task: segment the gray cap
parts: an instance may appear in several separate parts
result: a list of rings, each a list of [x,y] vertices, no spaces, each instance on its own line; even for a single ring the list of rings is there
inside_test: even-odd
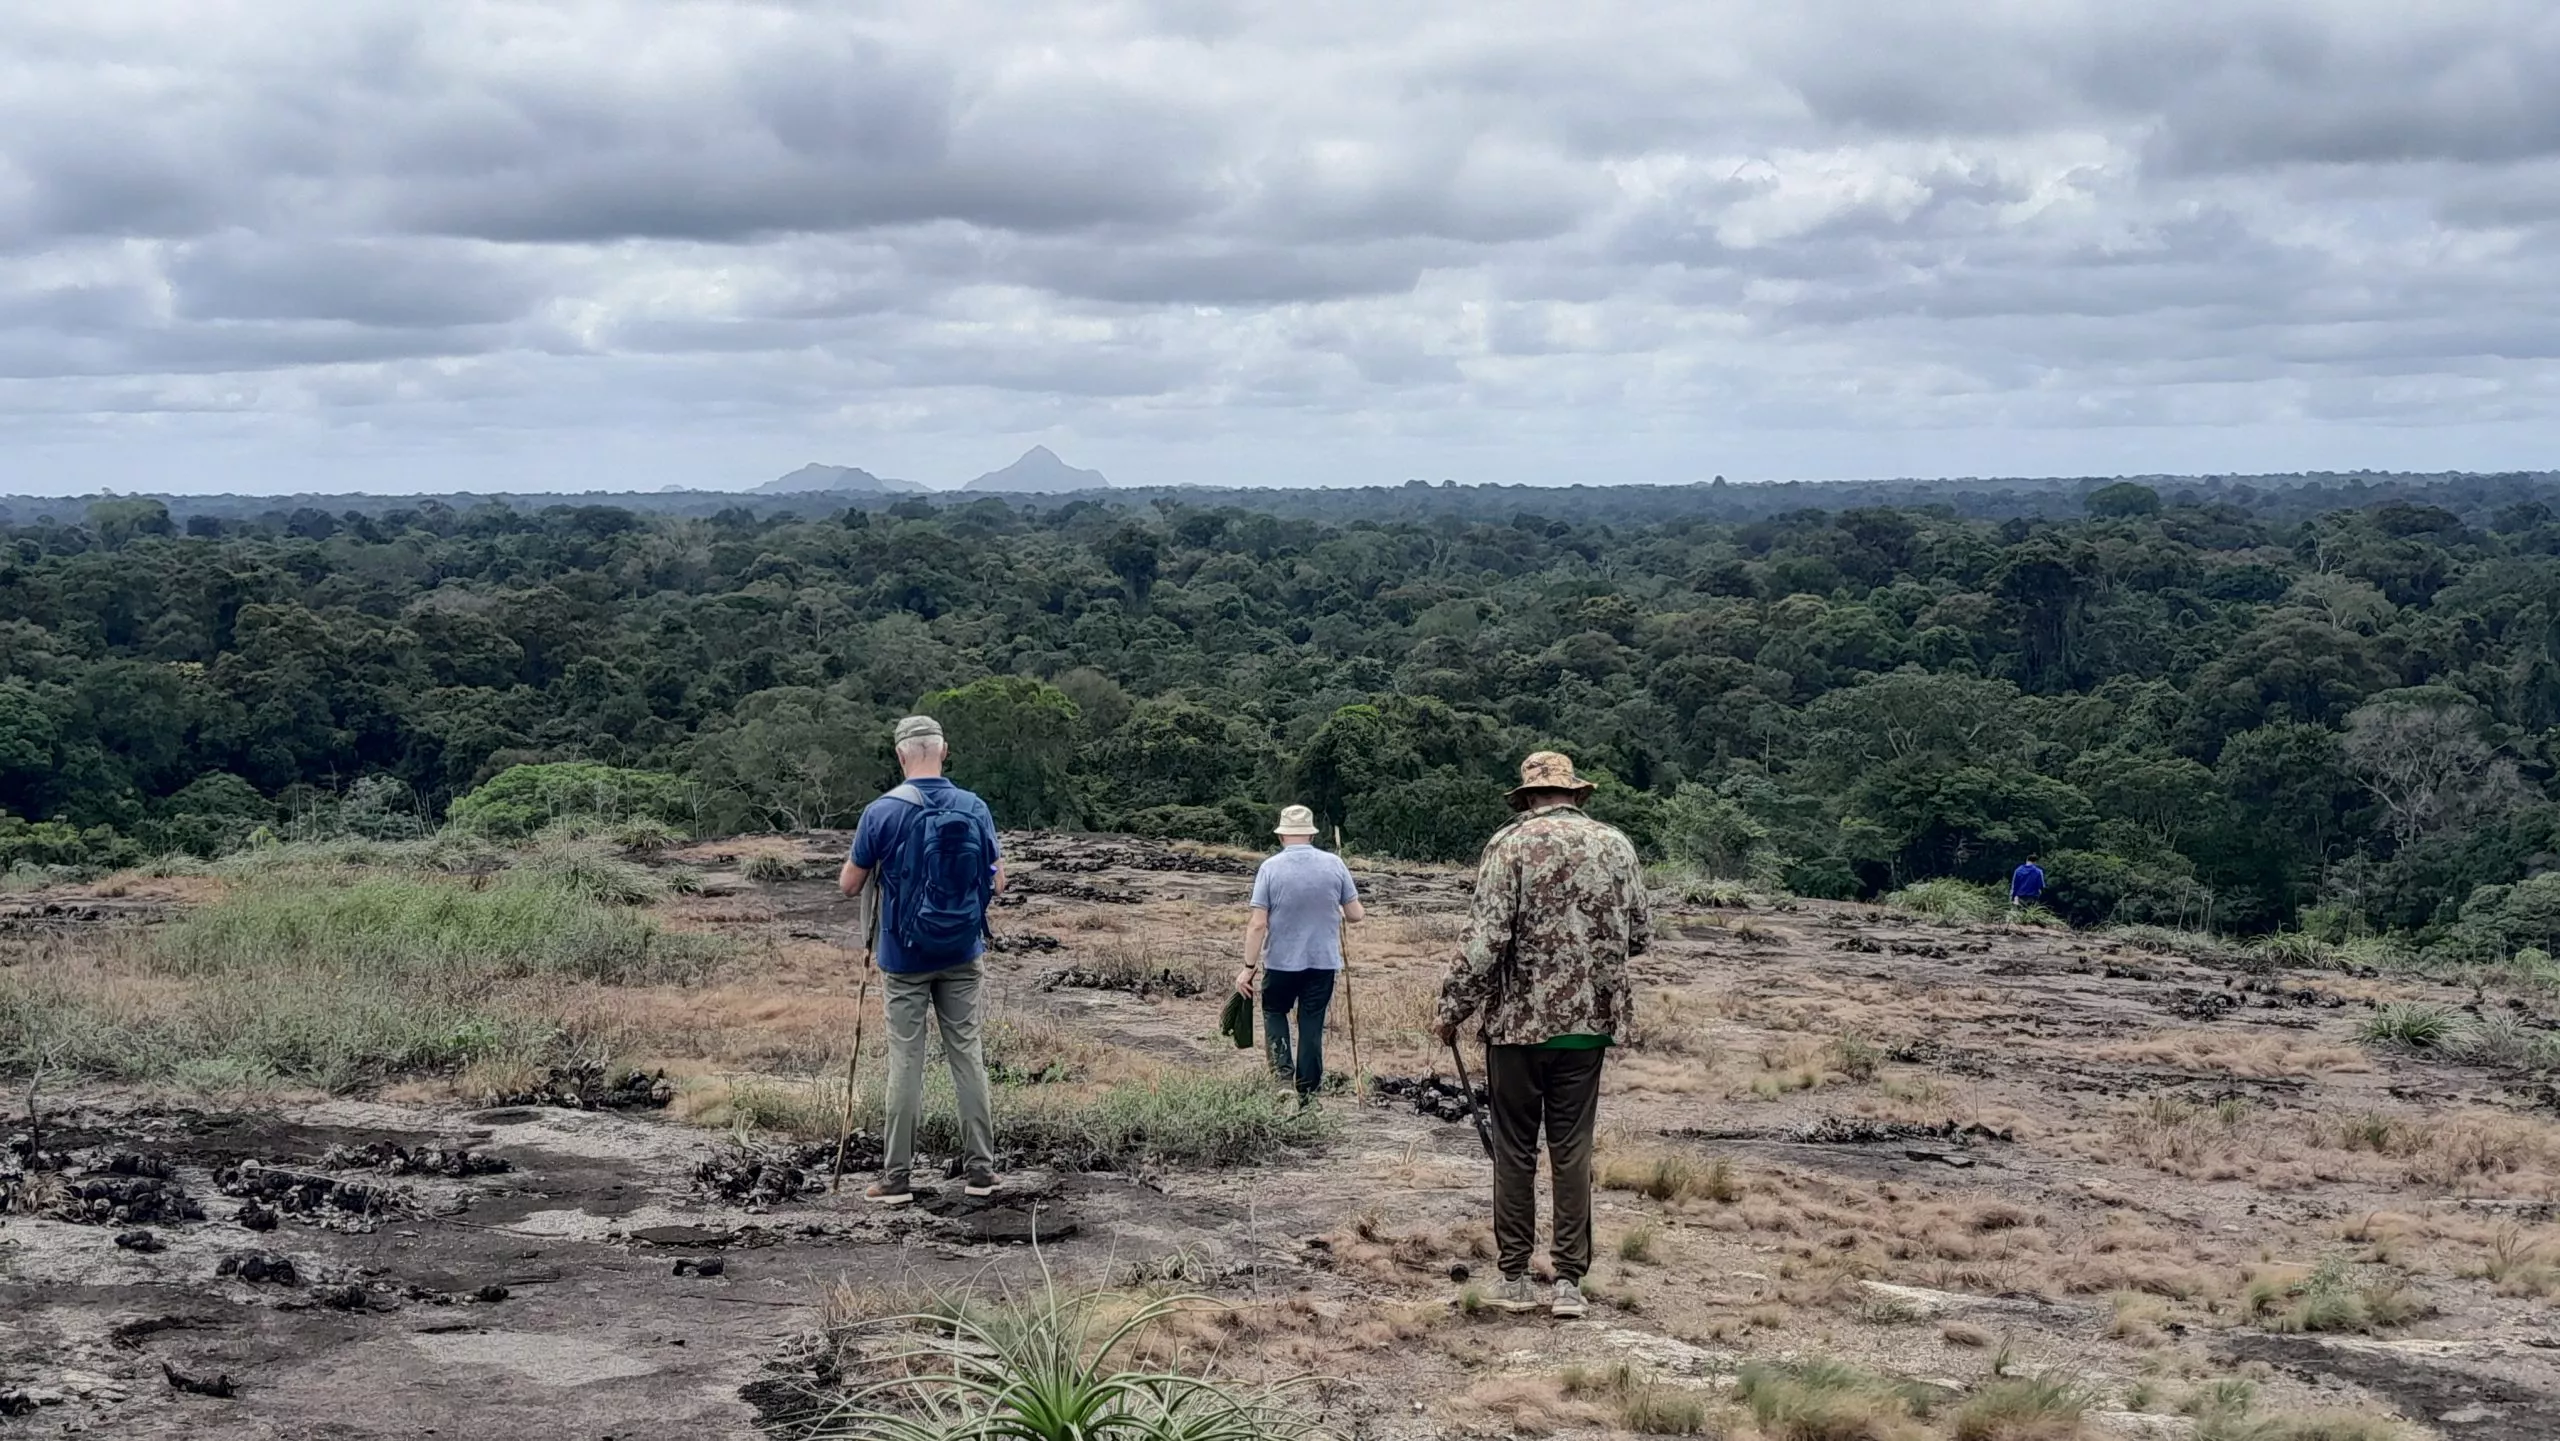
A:
[[[897,722],[894,732],[894,742],[901,745],[916,739],[943,739],[943,731],[938,721],[931,717],[922,715],[911,715]]]

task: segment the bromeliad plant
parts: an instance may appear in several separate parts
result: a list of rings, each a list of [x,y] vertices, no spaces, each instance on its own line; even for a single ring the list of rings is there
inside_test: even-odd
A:
[[[1123,1352],[1142,1332],[1200,1297],[1174,1296],[1148,1301],[1106,1329],[1103,1315],[1108,1291],[1064,1291],[1044,1272],[1042,1291],[1026,1304],[989,1311],[955,1296],[923,1312],[892,1318],[883,1325],[914,1330],[923,1340],[880,1359],[903,1373],[861,1389],[806,1433],[815,1441],[1175,1441],[1267,1441],[1317,1437],[1315,1425],[1286,1405],[1287,1394],[1312,1377],[1238,1390],[1205,1376],[1122,1366]]]

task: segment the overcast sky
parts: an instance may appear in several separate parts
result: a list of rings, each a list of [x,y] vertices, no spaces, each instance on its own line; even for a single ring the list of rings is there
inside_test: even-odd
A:
[[[656,0],[87,0],[0,6],[0,492],[747,486],[812,460],[951,485],[1042,443],[1123,483],[1571,482],[2356,468],[2552,468],[2560,456],[2560,5],[2520,3],[1614,0],[715,3]]]

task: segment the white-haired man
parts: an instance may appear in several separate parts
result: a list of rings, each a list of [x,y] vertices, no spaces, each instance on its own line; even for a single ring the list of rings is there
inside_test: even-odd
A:
[[[1303,1106],[1323,1086],[1325,1018],[1342,963],[1342,925],[1365,918],[1357,888],[1343,860],[1312,845],[1318,830],[1310,807],[1293,805],[1283,808],[1275,832],[1283,847],[1259,866],[1252,891],[1246,936],[1245,963],[1235,979],[1238,992],[1249,997],[1259,973],[1268,1060],[1274,1074],[1293,1083]],[[1294,1047],[1290,1024],[1293,1009],[1298,1020]]]
[[[984,800],[942,776],[948,749],[940,724],[929,716],[911,716],[898,721],[893,734],[904,781],[865,808],[839,879],[842,893],[852,898],[878,873],[877,940],[891,1061],[883,1134],[884,1159],[881,1177],[862,1194],[869,1203],[901,1206],[912,1201],[913,1142],[920,1112],[929,1018],[938,1023],[959,1111],[966,1195],[990,1196],[996,1189],[989,1094],[982,1052],[980,1005],[986,908],[1005,880],[993,817]]]

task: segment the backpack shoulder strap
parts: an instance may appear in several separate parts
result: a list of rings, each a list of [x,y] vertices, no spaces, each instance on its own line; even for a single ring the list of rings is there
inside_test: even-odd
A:
[[[897,800],[919,809],[928,808],[928,799],[921,789],[910,782],[904,782],[884,793],[884,798]]]

